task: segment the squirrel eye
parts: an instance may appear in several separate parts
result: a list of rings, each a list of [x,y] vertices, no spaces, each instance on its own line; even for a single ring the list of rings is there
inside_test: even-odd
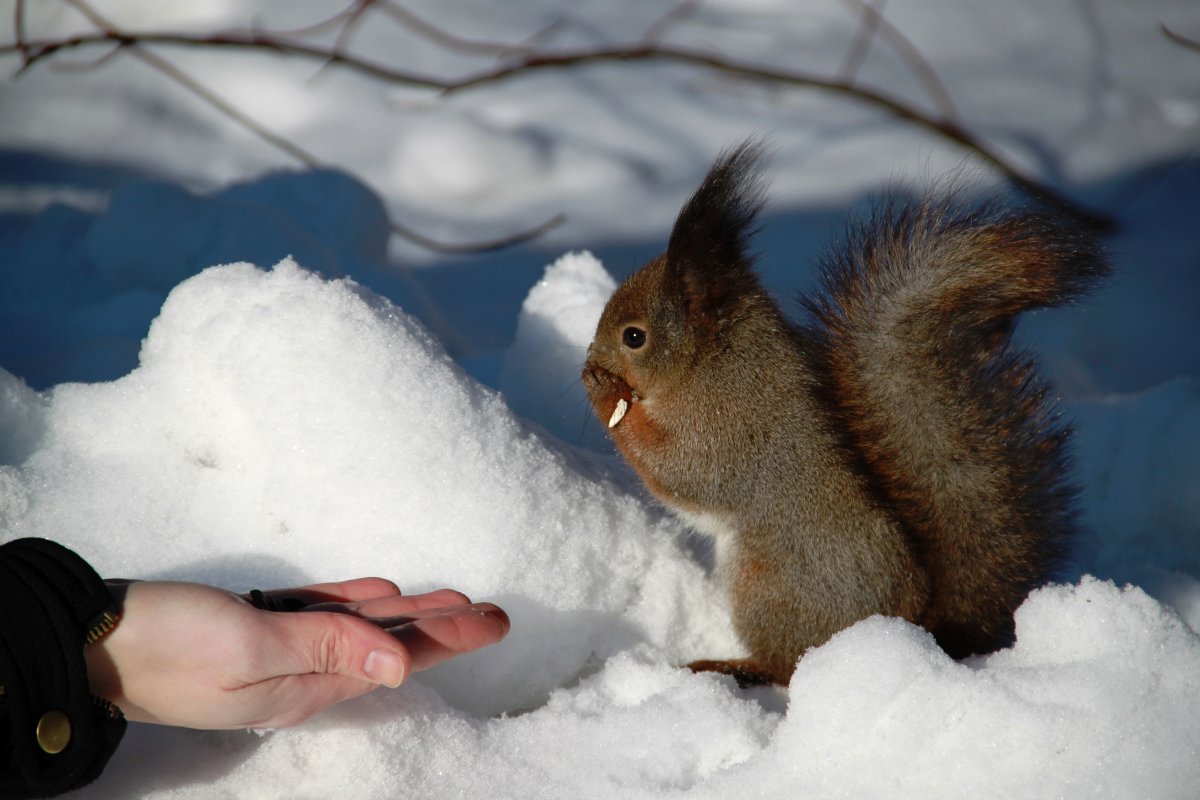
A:
[[[632,349],[637,349],[643,346],[646,341],[646,333],[643,329],[633,326],[629,326],[624,329],[622,337],[624,345]]]

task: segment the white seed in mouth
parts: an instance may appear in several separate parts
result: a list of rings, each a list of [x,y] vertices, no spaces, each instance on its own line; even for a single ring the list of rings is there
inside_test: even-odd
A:
[[[626,413],[628,409],[628,402],[623,398],[619,398],[608,423],[608,428],[613,428],[619,423]]]

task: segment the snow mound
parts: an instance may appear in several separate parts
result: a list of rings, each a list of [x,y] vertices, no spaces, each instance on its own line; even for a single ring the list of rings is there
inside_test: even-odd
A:
[[[286,260],[268,273],[246,264],[209,269],[173,290],[142,347],[139,369],[110,384],[60,384],[42,408],[34,394],[12,396],[5,414],[14,428],[36,418],[43,432],[38,442],[17,442],[21,451],[35,451],[23,465],[21,501],[4,501],[13,535],[49,534],[89,555],[102,574],[195,579],[235,588],[372,574],[386,575],[411,592],[447,585],[502,603],[518,621],[508,641],[488,653],[455,661],[433,679],[453,703],[485,713],[529,707],[628,643],[650,641],[684,657],[701,645],[737,649],[724,614],[701,568],[683,557],[676,523],[573,466],[573,457],[527,429],[496,395],[468,379],[418,324],[395,307],[346,280],[326,281]]]
[[[293,787],[307,796],[521,798],[722,798],[750,794],[763,797],[896,798],[1190,797],[1200,782],[1200,730],[1193,724],[1200,709],[1200,689],[1193,677],[1200,666],[1200,639],[1142,592],[1089,579],[1076,586],[1057,586],[1035,593],[1019,611],[1019,643],[1011,650],[961,665],[944,656],[925,632],[897,619],[869,618],[803,658],[785,699],[773,690],[738,692],[730,679],[672,668],[644,645],[614,656],[577,686],[556,690],[545,705],[524,715],[483,720],[447,706],[434,690],[415,684],[348,703],[294,730],[255,736],[170,730],[153,740],[139,727],[102,783],[106,797],[136,791],[146,798],[278,796],[280,787]],[[154,787],[147,770],[129,768],[129,757],[160,765],[171,788]]]
[[[779,783],[792,796],[816,793],[844,778],[832,796],[915,797],[1178,797],[1200,784],[1200,763],[1186,754],[1200,746],[1200,731],[1192,722],[1200,708],[1200,685],[1192,677],[1200,656],[1200,640],[1180,619],[1140,591],[1085,577],[1078,586],[1056,586],[1034,592],[1017,613],[1017,642],[1011,649],[959,664],[944,655],[925,631],[901,621],[876,617],[852,627],[802,659],[791,686],[788,714],[772,744]]]
[[[6,536],[50,535],[86,554],[102,574],[199,580],[238,589],[378,573],[415,592],[449,584],[508,609],[514,628],[505,642],[421,674],[396,691],[377,691],[290,730],[257,734],[134,727],[89,797],[204,798],[278,795],[388,797],[402,796],[636,798],[741,796],[913,797],[1188,796],[1200,785],[1200,638],[1175,614],[1141,591],[1091,579],[1036,591],[1018,612],[1016,645],[988,657],[952,662],[922,629],[895,619],[866,619],[803,657],[789,689],[739,690],[729,678],[691,673],[676,666],[692,658],[738,654],[722,596],[681,541],[678,525],[610,479],[603,458],[562,444],[522,422],[498,395],[469,379],[419,324],[395,306],[347,279],[327,280],[287,259],[268,272],[245,263],[207,269],[171,290],[141,349],[139,367],[111,384],[63,384],[39,394],[5,373],[0,379],[0,516]],[[573,254],[556,263],[528,300],[510,366],[530,368],[559,341],[584,341],[612,283],[598,261]],[[1192,395],[1177,388],[1133,403],[1150,403],[1130,437],[1163,423],[1155,408],[1177,408],[1177,430],[1191,431]],[[513,378],[517,386],[540,386],[572,365],[565,360]]]
[[[559,439],[603,450],[612,450],[605,428],[594,419],[580,376],[580,371],[604,306],[617,284],[596,258],[588,252],[567,253],[545,269],[545,276],[530,291],[521,309],[514,342],[505,355],[499,386],[513,409],[523,416],[538,421]]]

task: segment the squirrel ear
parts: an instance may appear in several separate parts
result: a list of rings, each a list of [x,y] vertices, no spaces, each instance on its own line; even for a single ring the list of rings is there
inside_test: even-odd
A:
[[[759,140],[748,140],[734,149],[723,152],[681,211],[670,236],[666,255],[668,263],[677,275],[688,303],[689,314],[716,311],[725,298],[733,299],[758,286],[752,271],[753,260],[748,251],[748,242],[757,230],[755,220],[764,202],[764,189],[760,164],[765,146]]]

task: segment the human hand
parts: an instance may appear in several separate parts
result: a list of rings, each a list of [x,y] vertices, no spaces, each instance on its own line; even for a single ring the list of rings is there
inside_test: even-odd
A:
[[[501,640],[510,628],[504,611],[489,603],[474,604],[453,589],[404,597],[391,582],[374,577],[268,592],[270,596],[300,597],[309,604],[293,614],[260,610],[238,595],[208,586],[177,582],[134,582],[113,588],[115,596],[124,590],[122,620],[110,635],[85,649],[92,694],[113,701],[130,720],[212,729],[283,727],[296,724],[327,707],[383,685],[396,687],[411,674],[455,656]]]

